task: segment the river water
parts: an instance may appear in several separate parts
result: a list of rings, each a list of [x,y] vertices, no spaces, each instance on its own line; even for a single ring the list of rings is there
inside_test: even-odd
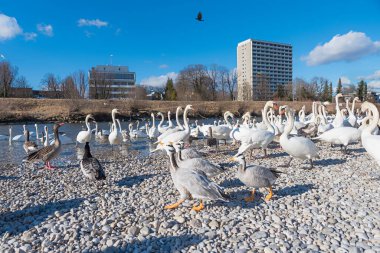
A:
[[[128,141],[119,147],[116,147],[114,152],[108,142],[104,143],[97,142],[93,134],[90,144],[92,154],[101,154],[101,156],[110,156],[115,152],[127,155],[148,156],[151,150],[155,149],[154,141],[152,141],[147,138],[133,139]],[[79,144],[76,146],[75,142],[78,132],[85,129],[85,123],[66,123],[58,129],[60,133],[73,140],[73,144],[62,145],[63,149],[60,155],[60,160],[73,162],[78,161],[83,153],[83,144]],[[7,140],[0,140],[0,164],[20,165],[26,154],[23,148],[23,141],[13,141],[9,143],[8,137]],[[22,135],[23,131],[23,124],[13,124],[9,125],[5,124],[0,124],[0,135],[4,135],[9,136],[9,126],[12,126],[12,136]],[[47,125],[50,135],[52,133],[53,123],[38,123],[38,127],[39,137],[41,137],[44,126]],[[31,132],[33,132],[30,138],[31,141],[36,141],[35,128],[34,123],[27,123],[26,128]],[[98,122],[99,129],[109,130],[109,122]],[[121,123],[122,129],[128,129],[129,123],[134,123],[134,129],[136,126],[135,122],[125,121]],[[215,121],[215,118],[201,120],[206,124]],[[147,121],[143,118],[140,122],[140,127],[144,126]],[[43,146],[42,142],[37,141],[39,148]],[[95,129],[95,124],[91,123],[91,128]],[[190,124],[194,124],[194,120],[190,120]]]

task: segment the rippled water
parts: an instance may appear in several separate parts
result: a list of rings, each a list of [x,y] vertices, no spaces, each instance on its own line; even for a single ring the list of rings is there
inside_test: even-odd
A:
[[[12,141],[10,145],[8,140],[0,140],[0,164],[10,164],[19,165],[22,161],[26,154],[23,148],[23,142]],[[154,142],[146,138],[139,139],[131,140],[125,143],[121,147],[115,148],[114,152],[118,152],[124,155],[130,155],[147,156],[151,150],[155,148]],[[78,144],[77,148],[75,144],[63,145],[63,149],[60,157],[64,160],[77,161],[82,154],[84,144]],[[60,133],[63,133],[75,142],[78,131],[85,130],[85,123],[66,123],[59,129]],[[102,156],[112,155],[113,153],[111,146],[107,143],[99,143],[92,135],[91,146],[90,144],[92,153],[97,154],[101,153]],[[23,124],[11,124],[12,128],[12,136],[21,135],[23,131]],[[52,133],[53,123],[44,124],[39,122],[38,126],[39,138],[45,125],[49,127],[49,134]],[[30,132],[34,132],[30,139],[35,142],[36,139],[34,123],[30,123],[25,126]],[[9,125],[1,124],[0,127],[0,135],[4,135],[9,136]],[[109,130],[109,122],[98,122],[99,129]],[[122,129],[128,129],[130,121],[121,122]],[[216,119],[206,119],[201,122],[212,122]],[[146,121],[142,120],[140,122],[140,127],[144,125]],[[42,142],[37,142],[39,147],[43,146]],[[91,128],[95,128],[95,124],[91,124]]]

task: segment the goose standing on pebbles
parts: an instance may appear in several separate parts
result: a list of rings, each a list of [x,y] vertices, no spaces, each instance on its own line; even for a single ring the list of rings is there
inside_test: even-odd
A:
[[[174,185],[180,193],[180,199],[176,203],[169,205],[165,206],[165,209],[172,209],[176,208],[187,199],[191,197],[196,199],[200,199],[200,202],[198,206],[193,206],[193,210],[197,211],[201,211],[204,207],[203,200],[217,200],[228,201],[228,196],[224,194],[220,186],[213,182],[209,180],[205,174],[201,172],[195,170],[195,168],[186,168],[178,165],[175,158],[175,148],[171,145],[165,145],[164,148],[166,152],[169,157],[170,165],[170,171],[171,175]]]
[[[76,143],[79,143],[77,142],[84,144],[82,143],[90,142],[92,134],[90,126],[89,119],[95,120],[91,114],[88,114],[85,119],[85,124],[87,128],[87,130],[85,131],[80,131],[77,135],[76,139]]]
[[[29,130],[26,130],[25,133],[25,141],[23,145],[23,147],[26,153],[29,154],[31,152],[32,152],[36,151],[38,146],[37,145],[36,143],[29,140]]]
[[[182,154],[183,147],[183,143],[176,143],[173,145],[177,153],[177,161],[179,165],[179,166],[187,168],[193,168],[198,171],[205,173],[207,177],[213,177],[225,171],[225,170],[222,166],[214,164],[203,158],[197,158],[183,159]]]
[[[45,168],[49,169],[53,169],[54,168],[50,165],[50,161],[55,158],[60,154],[61,150],[61,143],[59,137],[58,131],[59,127],[63,125],[63,123],[59,123],[54,125],[54,134],[55,140],[53,145],[49,145],[29,154],[27,158],[28,163],[29,162],[34,162],[42,160],[45,164]]]
[[[97,158],[92,157],[90,150],[89,142],[86,142],[84,149],[84,153],[83,158],[80,162],[80,164],[81,170],[85,177],[93,181],[98,180],[102,180],[106,179],[105,173],[103,168]]]
[[[280,144],[284,151],[290,155],[290,159],[288,163],[284,166],[289,167],[293,158],[297,158],[303,160],[308,159],[311,164],[311,168],[313,168],[313,163],[312,159],[319,158],[317,146],[309,139],[304,137],[297,136],[291,137],[289,135],[292,130],[294,126],[294,116],[295,112],[287,107],[289,106],[285,106],[285,112],[287,119],[287,123],[283,132],[280,138]]]
[[[272,169],[267,168],[262,166],[255,165],[251,165],[247,167],[245,158],[243,154],[238,154],[231,158],[232,161],[236,161],[240,164],[236,174],[237,178],[247,186],[249,187],[253,187],[253,189],[250,196],[245,198],[245,202],[250,202],[254,200],[254,195],[257,188],[269,188],[269,193],[264,200],[268,201],[272,198],[273,194],[272,186],[282,172]]]

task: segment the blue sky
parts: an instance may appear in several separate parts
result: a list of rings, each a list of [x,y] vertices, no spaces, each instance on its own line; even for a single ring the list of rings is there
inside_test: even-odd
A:
[[[40,81],[45,73],[51,72],[63,77],[80,69],[87,70],[92,66],[100,64],[109,64],[111,53],[113,65],[127,65],[137,73],[138,83],[148,83],[157,85],[169,75],[174,77],[181,69],[190,64],[219,64],[232,69],[236,66],[236,47],[238,42],[251,38],[288,43],[293,44],[294,64],[293,76],[309,79],[315,76],[323,76],[333,81],[334,86],[340,76],[347,82],[356,83],[360,77],[366,78],[373,86],[380,87],[380,0],[357,1],[253,0],[237,0],[233,1],[209,0],[85,1],[2,0],[0,7],[0,54],[19,68],[19,74],[24,75],[33,87],[39,87]],[[198,11],[203,11],[205,22],[198,22],[194,19]]]

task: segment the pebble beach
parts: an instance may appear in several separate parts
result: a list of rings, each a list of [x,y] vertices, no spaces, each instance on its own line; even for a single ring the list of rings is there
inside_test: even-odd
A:
[[[7,252],[267,252],[380,252],[380,196],[379,192],[380,172],[377,164],[359,144],[349,146],[350,154],[343,154],[338,147],[332,147],[328,144],[318,143],[320,159],[316,160],[313,169],[308,168],[309,164],[295,159],[288,168],[278,167],[290,159],[277,144],[271,144],[268,158],[262,158],[263,150],[255,150],[252,158],[247,157],[248,164],[254,163],[284,171],[274,185],[274,196],[271,201],[265,203],[264,198],[267,193],[265,189],[256,192],[255,201],[247,203],[243,200],[251,191],[236,178],[237,164],[229,162],[228,158],[235,154],[238,146],[221,144],[218,151],[204,145],[204,141],[200,140],[192,144],[211,161],[222,164],[228,169],[213,179],[231,198],[229,202],[207,202],[204,210],[197,212],[190,209],[198,201],[188,200],[175,210],[164,210],[163,206],[178,201],[179,194],[173,185],[168,167],[168,157],[163,151],[141,158],[138,151],[119,152],[117,147],[111,157],[97,150],[92,153],[103,164],[107,177],[106,181],[90,182],[83,177],[77,161],[60,160],[61,166],[53,171],[20,166],[16,168],[13,164],[1,164],[0,169],[0,252]]]

